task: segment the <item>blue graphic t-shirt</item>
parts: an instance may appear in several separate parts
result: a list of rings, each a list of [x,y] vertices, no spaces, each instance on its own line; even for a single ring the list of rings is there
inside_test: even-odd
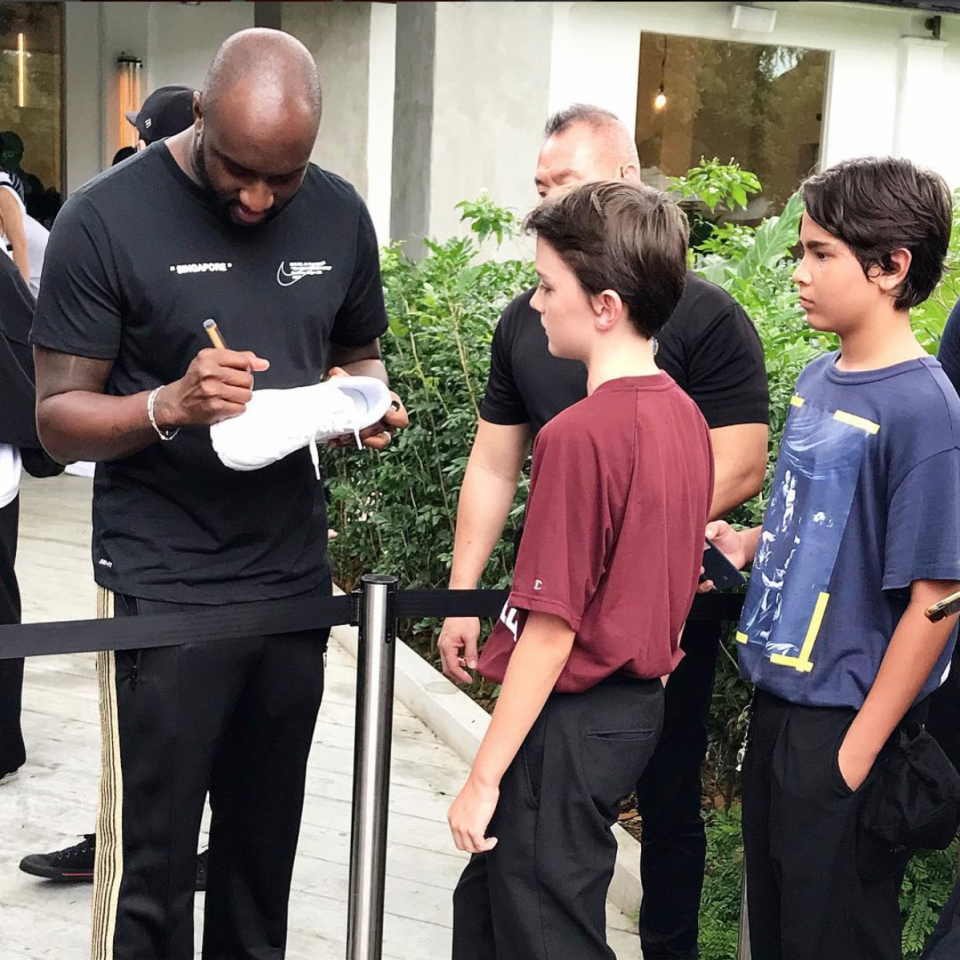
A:
[[[930,357],[878,370],[848,373],[837,368],[837,353],[813,361],[800,375],[783,436],[774,480],[738,634],[741,675],[770,693],[797,704],[860,708],[874,681],[883,656],[908,603],[911,583],[921,579],[960,580],[960,401],[938,362]],[[920,695],[931,693],[944,679],[956,638],[956,629]]]

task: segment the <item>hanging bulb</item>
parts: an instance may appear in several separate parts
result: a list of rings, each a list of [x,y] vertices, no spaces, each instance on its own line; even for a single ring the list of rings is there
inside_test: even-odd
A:
[[[664,92],[663,86],[661,85],[653,102],[654,109],[657,111],[662,111],[665,107],[667,103],[667,98]]]

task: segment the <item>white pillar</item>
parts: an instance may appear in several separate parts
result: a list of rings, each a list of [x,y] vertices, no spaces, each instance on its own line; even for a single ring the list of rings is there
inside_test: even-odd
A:
[[[493,4],[456,2],[403,4],[398,7],[397,110],[394,134],[394,235],[412,242],[426,235],[442,240],[467,232],[454,205],[487,190],[494,201],[524,214],[537,200],[533,184],[536,159],[548,115],[553,14],[552,4],[542,2]],[[529,242],[504,246],[504,256],[531,249]],[[410,242],[410,253],[417,253],[417,244]]]
[[[420,241],[430,234],[430,208],[432,173],[432,135],[435,85],[436,3],[417,2],[401,4],[397,12],[394,113],[392,149],[390,234],[392,239],[405,241],[408,255],[417,256],[425,251]]]
[[[313,155],[314,162],[351,182],[368,202],[380,242],[386,242],[389,237],[389,206],[390,160],[392,149],[395,8],[380,3],[314,4],[287,2],[282,5],[281,27],[305,44],[316,60],[323,91],[323,111],[319,135]]]
[[[397,4],[373,3],[371,11],[370,36],[367,159],[367,186],[366,199],[380,242],[385,245],[391,238],[390,233],[394,116]]]
[[[899,42],[899,63],[893,153],[930,167],[941,173],[945,170],[947,137],[936,135],[935,131],[942,130],[944,122],[943,112],[945,88],[944,57],[947,42],[915,37],[902,37]]]
[[[100,3],[66,3],[64,7],[65,35],[65,60],[63,93],[64,101],[64,132],[66,173],[65,184],[67,196],[101,170],[103,155],[103,107],[100,35]]]

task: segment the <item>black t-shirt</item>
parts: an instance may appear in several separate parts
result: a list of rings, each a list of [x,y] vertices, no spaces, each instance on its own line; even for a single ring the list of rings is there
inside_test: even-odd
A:
[[[201,323],[215,317],[230,348],[251,350],[270,361],[270,369],[256,375],[256,388],[290,388],[318,382],[329,368],[330,344],[361,345],[381,335],[387,327],[374,228],[362,200],[349,183],[312,165],[299,192],[273,220],[252,229],[235,226],[215,211],[161,143],[84,185],[65,205],[50,236],[32,342],[66,354],[115,361],[106,389],[112,395],[131,395],[181,378],[198,351],[210,345]],[[98,464],[94,487],[93,561],[97,582],[112,590],[148,599],[215,604],[288,596],[313,589],[327,576],[325,496],[305,449],[259,471],[235,472],[223,466],[212,449],[208,427],[183,428],[172,442],[159,442],[126,459]]]
[[[710,428],[769,421],[769,397],[762,345],[756,330],[746,313],[724,290],[688,272],[684,292],[673,314],[657,336],[660,347],[655,360],[697,404]],[[516,298],[505,310],[493,336],[490,374],[480,413],[487,422],[504,425],[530,423],[534,436],[553,416],[586,397],[586,367],[579,361],[557,358],[549,353],[547,339],[539,314],[530,306],[533,289]]]

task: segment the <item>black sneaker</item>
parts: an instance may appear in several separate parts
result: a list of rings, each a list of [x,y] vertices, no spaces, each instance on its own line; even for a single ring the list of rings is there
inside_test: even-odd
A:
[[[88,883],[93,881],[96,844],[95,835],[85,835],[82,842],[71,847],[45,855],[31,855],[24,858],[20,864],[21,871],[33,876],[61,883]],[[204,850],[197,858],[196,890],[205,892],[207,884],[208,850]]]
[[[20,864],[20,870],[32,876],[62,883],[93,882],[96,843],[94,835],[85,835],[82,842],[73,846],[53,853],[32,855],[23,858]]]

